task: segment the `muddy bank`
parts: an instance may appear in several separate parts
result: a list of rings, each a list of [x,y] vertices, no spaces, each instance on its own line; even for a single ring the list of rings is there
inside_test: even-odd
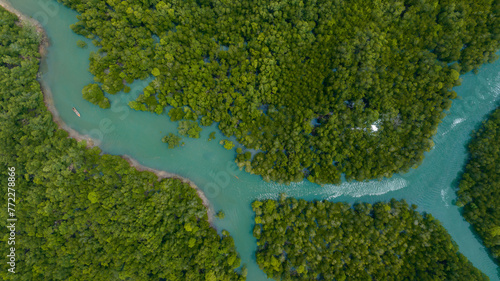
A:
[[[44,102],[47,108],[51,113],[53,117],[53,122],[56,123],[59,129],[62,129],[68,132],[70,138],[73,138],[79,142],[85,139],[86,143],[86,148],[90,148],[95,146],[95,142],[89,136],[80,134],[80,133],[66,125],[62,120],[59,115],[54,105],[52,97],[52,93],[48,87],[44,85],[44,81],[39,81],[42,91],[44,98]]]

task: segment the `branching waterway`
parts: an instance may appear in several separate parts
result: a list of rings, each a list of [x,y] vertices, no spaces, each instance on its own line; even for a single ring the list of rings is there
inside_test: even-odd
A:
[[[61,120],[69,127],[84,135],[88,135],[106,153],[130,156],[142,165],[176,174],[189,179],[202,189],[209,201],[212,210],[224,210],[226,215],[224,220],[215,219],[214,223],[218,230],[226,229],[231,233],[243,262],[248,266],[248,280],[265,280],[266,276],[258,267],[255,261],[256,240],[252,236],[254,220],[250,205],[254,199],[273,198],[286,191],[287,195],[309,200],[324,199],[354,203],[359,201],[372,202],[388,200],[392,198],[404,199],[419,206],[419,210],[428,212],[441,221],[458,245],[462,253],[478,268],[484,272],[493,280],[500,280],[496,265],[453,203],[456,197],[455,192],[458,177],[466,160],[466,147],[471,133],[500,100],[500,61],[482,67],[477,75],[464,74],[462,86],[455,88],[460,98],[454,101],[451,110],[440,126],[434,140],[435,148],[427,154],[423,163],[418,169],[380,181],[342,183],[338,186],[326,185],[322,187],[308,182],[295,183],[289,186],[265,182],[259,177],[236,169],[234,162],[235,150],[227,151],[218,143],[223,137],[215,126],[203,129],[200,139],[184,139],[185,146],[169,150],[161,140],[164,135],[176,131],[177,123],[171,122],[166,114],[158,115],[130,110],[127,105],[149,81],[137,81],[133,84],[131,93],[110,96],[112,107],[106,111],[82,99],[81,89],[93,80],[88,70],[90,52],[96,50],[88,39],[89,49],[77,48],[76,41],[83,38],[70,31],[69,25],[75,23],[77,13],[52,0],[14,0],[10,4],[23,13],[38,20],[46,30],[50,45],[41,67],[41,81],[53,96],[53,103]],[[206,142],[211,131],[217,132],[215,141]],[[80,118],[74,114],[71,107],[76,107],[81,114]]]

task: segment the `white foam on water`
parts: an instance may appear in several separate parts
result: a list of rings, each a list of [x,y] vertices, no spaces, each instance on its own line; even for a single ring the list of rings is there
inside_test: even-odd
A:
[[[446,131],[439,135],[436,136],[440,137],[443,137],[449,133],[450,131],[454,129],[454,127],[463,122],[467,119],[464,118],[456,118],[458,119],[454,119],[452,124],[451,125],[450,129],[446,130]],[[438,141],[439,143],[439,139],[435,139],[437,143]]]
[[[461,123],[467,119],[464,118],[458,118],[454,120],[451,126],[451,130],[452,129],[457,125]]]
[[[446,190],[442,189],[441,192],[441,198],[443,202],[444,202],[446,207],[449,207],[449,204],[447,203],[448,193]]]
[[[500,95],[500,81],[495,81],[495,83],[493,87],[492,88],[493,97],[496,98]],[[499,78],[498,80],[500,80]]]
[[[386,193],[404,188],[408,185],[408,181],[401,178],[394,178],[381,181],[357,182],[344,182],[339,185],[325,185],[321,187],[317,186],[312,186],[304,181],[290,184],[289,186],[270,183],[265,187],[269,192],[259,194],[256,198],[257,200],[268,199],[275,199],[279,194],[284,192],[289,197],[312,197],[319,200],[323,199],[330,200],[340,196],[349,196],[355,198],[365,196],[382,195]]]
[[[344,196],[359,197],[371,195],[380,195],[406,187],[409,183],[404,179],[398,178],[396,179],[386,180],[378,182],[350,182],[352,183],[345,182],[338,186],[332,185],[325,186],[324,189],[325,189],[324,196],[328,196],[326,200],[330,200],[340,196]]]

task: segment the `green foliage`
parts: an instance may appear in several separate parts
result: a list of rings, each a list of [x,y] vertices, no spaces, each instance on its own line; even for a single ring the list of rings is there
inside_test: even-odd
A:
[[[169,149],[172,149],[179,146],[182,139],[182,138],[172,133],[167,134],[169,135],[163,137],[162,140],[162,142],[167,143]]]
[[[105,97],[103,92],[99,86],[100,85],[94,84],[90,84],[86,86],[82,89],[83,98],[86,100],[94,104],[98,105],[102,108],[109,108],[110,104],[109,99]]]
[[[179,134],[183,136],[187,136],[191,138],[198,138],[200,137],[200,133],[202,129],[196,121],[195,121],[184,120],[179,122],[178,129]]]
[[[217,211],[216,217],[220,219],[224,219],[225,218],[225,214],[221,209],[218,213]]]
[[[7,167],[15,167],[16,179],[16,216],[19,222],[16,226],[16,274],[8,273],[5,258],[0,267],[0,280],[204,280],[209,271],[220,280],[244,280],[235,270],[240,264],[233,241],[226,231],[222,238],[208,222],[207,211],[194,189],[177,179],[160,179],[151,172],[139,172],[120,157],[102,154],[99,148],[86,149],[85,141],[77,142],[65,131],[58,129],[43,102],[43,96],[36,78],[39,67],[38,37],[29,30],[16,25],[17,18],[0,7],[0,103],[0,165],[5,172]],[[3,223],[0,233],[0,252],[9,254],[7,240],[10,232]],[[7,176],[0,176],[0,185],[7,191]],[[7,200],[1,200],[0,206],[2,210],[7,210]],[[0,213],[0,219],[5,222],[8,214],[4,211]],[[188,224],[191,231],[185,230]]]
[[[163,111],[163,107],[159,105],[156,95],[156,90],[151,84],[145,88],[142,94],[137,97],[136,101],[129,102],[129,106],[135,110],[156,112],[154,113],[161,114]],[[130,78],[122,71],[119,76],[126,80]],[[127,85],[123,88],[125,92],[128,87]]]
[[[397,201],[393,199],[388,203],[378,203],[374,204],[360,203],[352,207],[348,204],[325,201],[311,202],[281,197],[279,201],[269,200],[253,202],[252,207],[256,215],[254,232],[258,247],[256,258],[259,265],[269,277],[279,280],[490,280],[477,269],[459,252],[458,248],[443,226],[429,214],[422,215],[404,201]]]
[[[500,106],[492,113],[487,121],[483,122],[482,126],[477,132],[473,133],[473,138],[468,147],[470,155],[460,182],[458,192],[457,190],[458,200],[457,205],[464,206],[463,213],[464,218],[472,225],[481,238],[485,246],[489,248],[497,263],[499,263],[500,251],[500,140]]]
[[[77,44],[78,47],[83,48],[87,48],[87,44],[86,42],[82,40],[78,40],[76,44]]]
[[[129,105],[129,107],[135,110],[142,111],[146,111],[147,109],[145,104],[137,102],[138,101],[130,101],[128,105]]]
[[[221,140],[219,143],[224,146],[225,149],[230,150],[235,146],[233,142],[228,140]]]
[[[200,121],[201,125],[204,126],[208,126],[212,125],[213,121],[213,120],[206,116],[203,116]]]
[[[152,75],[156,76],[160,76],[160,74],[161,74],[159,69],[158,68],[154,68],[152,71]]]
[[[158,106],[187,107],[201,119],[202,125],[218,122],[220,130],[228,137],[234,136],[245,148],[262,151],[249,161],[237,156],[240,166],[266,179],[286,182],[299,181],[306,178],[318,183],[339,183],[341,173],[345,173],[347,180],[360,180],[389,177],[398,172],[405,172],[421,163],[425,152],[432,148],[432,137],[456,94],[450,89],[459,83],[459,74],[478,69],[484,63],[493,61],[500,46],[500,12],[497,1],[485,0],[368,1],[364,0],[340,1],[325,0],[280,2],[264,0],[220,1],[99,1],[59,0],[80,13],[79,22],[72,26],[74,31],[85,36],[92,35],[101,38],[96,43],[103,52],[90,56],[90,70],[106,92],[115,93],[125,87],[120,72],[134,79],[144,79],[152,74],[161,82],[154,100],[140,110],[156,111]],[[143,96],[137,100],[143,104]]]
[[[168,115],[170,116],[170,120],[172,121],[176,121],[181,120],[183,119],[186,113],[184,112],[183,108],[171,108],[173,109],[169,110]]]
[[[91,191],[88,195],[88,199],[92,202],[90,203],[97,203],[98,201],[98,195],[97,193],[92,191],[92,193]]]
[[[208,141],[210,141],[216,139],[216,134],[215,136],[216,132],[211,132],[209,135]]]

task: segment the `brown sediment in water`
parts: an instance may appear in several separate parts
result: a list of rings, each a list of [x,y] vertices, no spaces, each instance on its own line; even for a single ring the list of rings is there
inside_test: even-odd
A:
[[[90,136],[83,135],[68,126],[64,122],[60,117],[54,105],[52,93],[47,85],[40,79],[39,81],[43,95],[45,105],[53,117],[53,122],[57,124],[58,128],[67,131],[69,135],[68,137],[75,139],[79,142],[85,140],[88,149],[97,145]],[[164,171],[154,169],[141,165],[134,159],[124,154],[122,157],[133,167],[139,171],[148,171],[153,173],[157,176],[159,180],[167,178],[180,180],[182,182],[188,184],[191,188],[195,189],[203,204],[207,209],[208,220],[211,225],[213,221],[214,213],[207,198],[201,189],[191,181],[175,174]],[[34,19],[26,16],[11,6],[11,4],[5,0],[0,0],[0,6],[19,17],[20,24],[27,22],[32,25],[41,36],[41,40],[39,48],[39,52],[41,56],[41,61],[45,58],[49,44],[48,37],[42,25]],[[38,75],[40,78],[40,73]]]

